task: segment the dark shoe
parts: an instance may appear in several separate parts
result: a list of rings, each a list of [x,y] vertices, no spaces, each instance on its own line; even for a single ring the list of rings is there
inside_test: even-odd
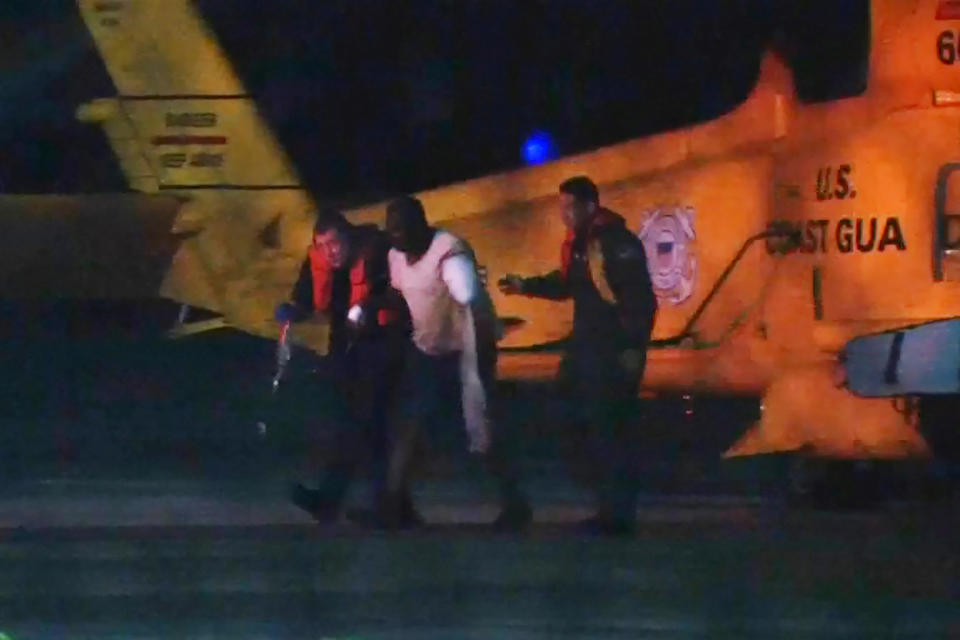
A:
[[[425,525],[425,521],[414,505],[411,494],[409,492],[402,495],[400,502],[400,518],[401,528],[418,528]]]
[[[532,510],[528,503],[524,502],[520,502],[512,504],[505,505],[498,516],[492,524],[492,529],[498,533],[516,533],[524,530],[532,522]]]
[[[598,536],[625,536],[632,535],[635,530],[635,523],[633,519],[596,515],[579,522],[577,526],[577,531],[583,535]]]
[[[290,501],[296,506],[302,509],[308,513],[320,524],[328,524],[337,520],[339,511],[339,505],[326,503],[321,499],[319,491],[308,489],[299,483],[295,483],[290,486],[289,495]]]

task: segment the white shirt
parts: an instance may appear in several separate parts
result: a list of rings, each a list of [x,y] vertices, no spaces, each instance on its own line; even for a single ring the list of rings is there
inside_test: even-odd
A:
[[[439,355],[463,350],[464,306],[472,301],[477,293],[478,281],[474,266],[464,242],[447,232],[437,230],[426,252],[413,264],[408,263],[406,254],[391,248],[388,255],[391,283],[403,296],[410,311],[413,328],[413,341],[420,350],[430,355]]]
[[[446,284],[451,296],[462,305],[468,305],[473,301],[477,294],[479,283],[473,261],[466,255],[461,253],[449,257],[442,261],[441,268],[442,279]]]
[[[478,372],[476,339],[473,316],[470,305],[479,293],[479,280],[467,245],[460,239],[445,231],[437,231],[424,255],[411,265],[405,254],[392,248],[387,256],[392,286],[401,292],[409,308],[413,327],[413,340],[418,349],[431,356],[460,352],[461,401],[470,450],[474,452],[486,452],[490,444],[490,427],[488,418],[486,392]]]

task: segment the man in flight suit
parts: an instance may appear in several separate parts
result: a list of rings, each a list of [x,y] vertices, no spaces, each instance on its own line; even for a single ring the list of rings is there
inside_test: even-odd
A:
[[[573,298],[574,314],[572,335],[558,376],[562,397],[573,401],[570,410],[577,427],[586,434],[587,450],[598,472],[597,514],[581,525],[587,533],[620,534],[633,531],[638,488],[637,461],[638,393],[657,306],[642,242],[627,229],[623,217],[600,206],[596,185],[584,175],[569,179],[560,185],[560,214],[568,232],[561,248],[560,268],[546,275],[526,278],[509,274],[498,283],[502,292],[558,300]]]

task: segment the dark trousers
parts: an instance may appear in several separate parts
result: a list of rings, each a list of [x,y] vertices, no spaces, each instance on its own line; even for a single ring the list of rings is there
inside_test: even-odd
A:
[[[633,520],[640,483],[638,464],[640,457],[640,423],[641,405],[637,394],[642,371],[633,374],[623,369],[615,350],[571,350],[562,363],[557,383],[559,397],[563,399],[564,421],[572,428],[568,445],[578,480],[596,492],[598,513],[602,517]]]
[[[352,481],[364,460],[369,458],[374,496],[382,495],[386,485],[388,462],[388,419],[396,394],[396,386],[402,367],[402,344],[390,336],[359,340],[348,352],[332,359],[324,376],[325,382],[334,388],[341,408],[333,436],[329,463],[320,473],[318,489],[320,501],[331,506],[341,504]]]
[[[410,343],[406,351],[403,379],[399,387],[396,417],[391,426],[391,444],[388,486],[391,493],[397,494],[407,485],[411,471],[410,467],[418,440],[425,435],[434,442],[451,443],[467,448],[461,401],[459,353],[433,356],[424,353]],[[527,502],[519,488],[519,478],[511,439],[498,428],[497,411],[491,370],[484,378],[492,429],[490,448],[484,456],[486,466],[497,482],[501,502],[505,507]]]

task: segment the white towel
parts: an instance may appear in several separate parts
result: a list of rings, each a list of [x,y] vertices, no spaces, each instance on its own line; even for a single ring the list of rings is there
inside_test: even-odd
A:
[[[487,395],[479,372],[475,328],[472,311],[467,306],[463,326],[463,348],[460,359],[460,368],[463,416],[468,438],[469,452],[482,454],[488,451],[490,444],[490,426],[487,408]]]

